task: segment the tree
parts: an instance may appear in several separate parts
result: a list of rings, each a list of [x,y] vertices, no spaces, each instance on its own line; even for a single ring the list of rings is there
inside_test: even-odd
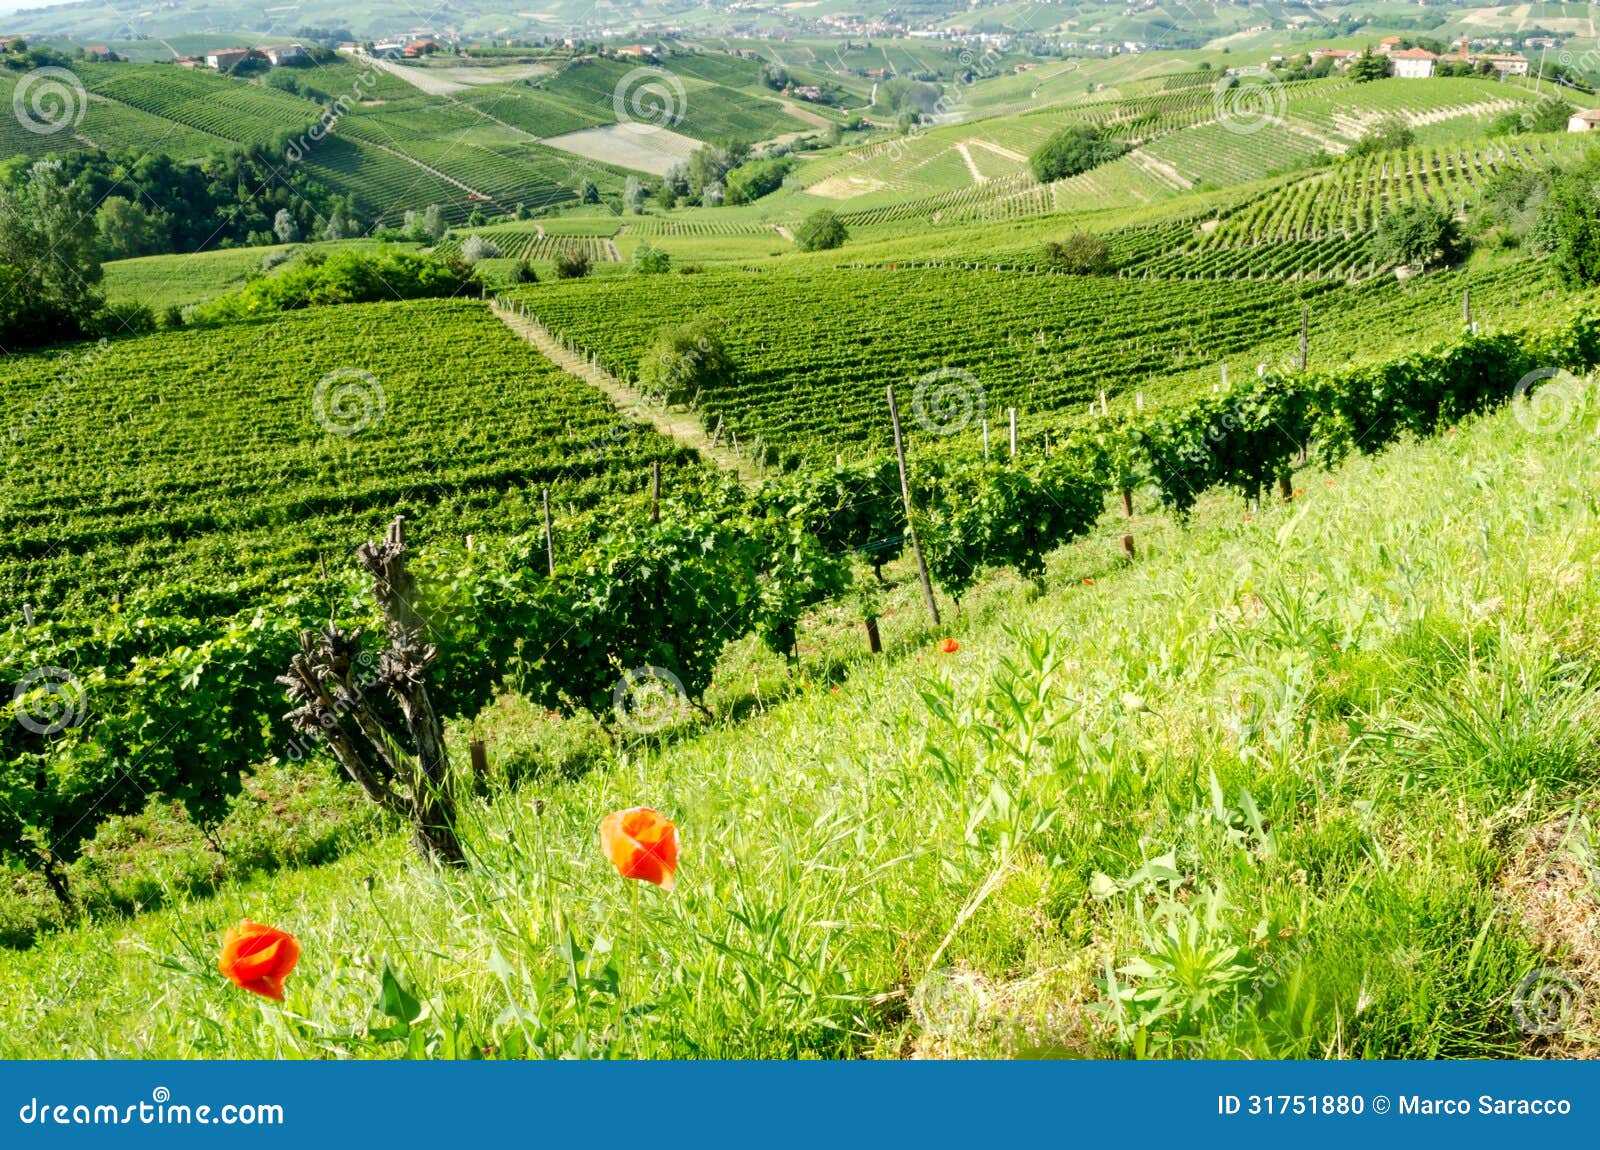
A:
[[[1423,270],[1455,263],[1466,254],[1469,246],[1456,221],[1445,211],[1430,201],[1418,198],[1386,213],[1379,221],[1371,242],[1372,255],[1375,261]]]
[[[1037,180],[1047,183],[1066,178],[1094,168],[1127,152],[1130,148],[1126,143],[1107,137],[1097,127],[1086,125],[1074,125],[1053,136],[1033,154],[1029,162]]]
[[[639,363],[638,380],[640,389],[667,404],[694,404],[703,392],[727,389],[737,377],[737,365],[727,350],[717,327],[708,321],[701,320],[663,329]]]
[[[645,195],[644,185],[637,176],[629,175],[625,183],[623,198],[627,211],[633,214],[638,214],[642,212]]]
[[[1600,283],[1600,200],[1595,191],[1600,175],[1600,160],[1592,158],[1551,180],[1533,228],[1532,239],[1535,250],[1547,256],[1564,283],[1576,287]]]
[[[599,189],[592,179],[584,178],[580,186],[580,202],[584,204],[598,204],[600,200]]]
[[[796,229],[795,239],[802,251],[810,252],[835,249],[843,245],[848,239],[848,232],[842,221],[831,211],[823,209],[812,214]]]
[[[561,252],[556,256],[555,269],[558,279],[574,279],[586,277],[590,270],[590,261],[587,253],[579,250]]]
[[[1545,133],[1565,131],[1575,108],[1555,95],[1545,97],[1532,106],[1503,114],[1494,120],[1490,129],[1490,135],[1508,135],[1528,133]]]
[[[473,234],[468,237],[462,246],[462,259],[470,265],[475,263],[482,259],[496,259],[501,257],[501,249],[494,241],[478,234]]]
[[[1080,231],[1071,235],[1064,241],[1051,241],[1044,244],[1043,258],[1046,265],[1055,269],[1076,274],[1100,274],[1108,269],[1110,262],[1110,250],[1107,241],[1099,235]]]
[[[287,244],[298,241],[300,237],[300,231],[293,217],[287,208],[280,208],[274,217],[273,231],[279,242]]]
[[[444,239],[448,231],[448,225],[444,218],[442,206],[436,204],[430,206],[426,209],[422,218],[422,232],[430,244],[436,245]]]
[[[720,207],[724,203],[725,195],[724,184],[715,181],[704,186],[701,190],[701,198],[704,205],[711,207]]]
[[[95,213],[98,252],[103,260],[115,260],[152,254],[161,251],[164,246],[165,230],[162,223],[140,205],[122,196],[110,196],[105,199]]]
[[[0,300],[0,341],[13,346],[38,343],[80,335],[103,300],[96,289],[103,275],[97,249],[96,216],[85,188],[69,178],[58,161],[39,161],[26,168],[20,185],[0,184],[0,289],[6,289]]]
[[[1375,55],[1370,46],[1350,64],[1346,74],[1354,81],[1360,83],[1386,78],[1389,74],[1390,63],[1386,58]]]
[[[664,250],[652,246],[646,241],[635,251],[632,261],[632,271],[641,274],[662,274],[670,271],[670,255]]]
[[[1347,153],[1348,157],[1360,157],[1409,148],[1415,141],[1415,133],[1407,121],[1398,116],[1388,116],[1369,127]]]
[[[788,87],[790,83],[790,77],[785,67],[774,62],[767,62],[762,68],[762,83],[767,87],[776,91],[780,91]]]

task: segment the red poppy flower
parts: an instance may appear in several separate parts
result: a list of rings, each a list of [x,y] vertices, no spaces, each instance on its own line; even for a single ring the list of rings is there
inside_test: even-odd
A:
[[[218,967],[239,988],[282,1002],[285,979],[294,970],[300,955],[300,946],[294,935],[244,918],[236,927],[231,927],[225,933]]]
[[[654,883],[671,892],[675,885],[674,876],[678,858],[678,837],[675,825],[655,810],[644,806],[610,813],[600,824],[601,848],[622,877],[639,879]]]
[[[1094,583],[1094,580],[1091,578],[1085,578],[1083,581],[1085,585],[1090,585],[1091,587]]]
[[[939,649],[943,654],[953,654],[960,650],[960,644],[953,638],[947,637],[940,642]]]

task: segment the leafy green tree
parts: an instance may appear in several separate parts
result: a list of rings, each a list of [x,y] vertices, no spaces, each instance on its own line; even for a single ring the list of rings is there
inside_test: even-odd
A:
[[[640,274],[663,274],[670,271],[671,263],[669,254],[664,250],[645,242],[634,253],[631,264],[633,272]]]
[[[1576,287],[1600,284],[1600,183],[1600,159],[1592,158],[1552,179],[1538,213],[1531,237],[1536,251],[1547,256],[1563,283]]]
[[[1374,54],[1370,46],[1350,64],[1346,74],[1358,84],[1386,78],[1389,74],[1390,63],[1386,58]]]
[[[1046,266],[1075,274],[1100,274],[1108,270],[1110,263],[1110,247],[1104,237],[1091,233],[1079,231],[1069,236],[1063,241],[1048,241],[1044,246],[1042,255]]]
[[[1415,133],[1407,121],[1398,116],[1389,116],[1370,126],[1346,154],[1351,157],[1359,157],[1408,148],[1415,142]]]
[[[825,208],[813,213],[804,220],[795,231],[796,242],[803,251],[810,252],[835,249],[843,245],[849,239],[846,225],[833,213]]]
[[[625,183],[623,197],[625,208],[630,214],[638,214],[642,212],[645,198],[645,189],[643,184],[637,176],[629,175]]]
[[[1037,179],[1046,183],[1066,178],[1094,168],[1127,152],[1130,148],[1126,143],[1107,137],[1099,128],[1088,125],[1074,125],[1051,137],[1030,157],[1030,165]]]
[[[163,250],[166,236],[164,225],[142,206],[122,196],[111,196],[102,201],[95,214],[98,249],[103,259],[114,260],[149,255]]]
[[[0,339],[14,346],[79,335],[102,302],[96,287],[102,278],[94,211],[83,186],[68,177],[61,163],[43,160],[30,165],[20,186],[0,184],[0,266],[8,269],[3,277],[19,290],[8,292],[0,313]]]
[[[1454,263],[1466,255],[1469,245],[1458,224],[1450,214],[1430,201],[1418,199],[1410,201],[1386,213],[1379,221],[1371,241],[1372,256],[1378,262],[1424,270]]]
[[[597,204],[601,201],[598,187],[593,180],[585,178],[580,184],[580,202],[584,204]]]
[[[560,251],[555,258],[555,269],[557,277],[561,279],[577,279],[586,277],[590,270],[590,261],[587,253],[580,250]]]
[[[660,398],[666,404],[694,404],[703,392],[725,391],[737,378],[737,365],[727,348],[717,327],[704,319],[662,330],[639,362],[638,383],[641,389]]]

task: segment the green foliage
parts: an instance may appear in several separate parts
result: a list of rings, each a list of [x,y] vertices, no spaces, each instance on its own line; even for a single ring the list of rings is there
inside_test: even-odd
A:
[[[751,161],[729,171],[725,179],[726,203],[732,205],[747,204],[778,190],[793,167],[793,158],[789,156],[780,156],[774,158]]]
[[[1574,114],[1575,108],[1560,97],[1548,94],[1532,106],[1505,113],[1495,119],[1490,128],[1490,135],[1503,136],[1532,133],[1566,132],[1570,117]]]
[[[32,164],[20,181],[0,183],[0,318],[0,343],[12,348],[71,337],[84,331],[102,301],[96,289],[102,275],[96,244],[95,218],[88,188],[81,181],[73,179],[61,164],[51,161]]]
[[[582,279],[590,273],[590,259],[586,251],[566,249],[559,252],[555,259],[555,269],[558,279]]]
[[[633,272],[640,274],[663,274],[671,271],[671,259],[669,253],[663,249],[654,247],[647,240],[635,250],[631,263]]]
[[[1547,256],[1563,281],[1572,286],[1585,286],[1600,283],[1600,201],[1595,194],[1596,180],[1600,175],[1600,159],[1591,158],[1584,163],[1550,178],[1531,233],[1535,248]]]
[[[1030,156],[1030,166],[1037,180],[1047,183],[1066,178],[1097,167],[1127,152],[1130,146],[1123,141],[1109,137],[1096,126],[1079,124],[1067,128],[1053,136]]]
[[[737,377],[738,368],[715,324],[701,320],[664,329],[638,364],[637,385],[667,405],[696,404],[702,392],[730,387]]]
[[[1456,221],[1446,210],[1427,200],[1412,200],[1387,213],[1379,220],[1371,240],[1370,251],[1375,262],[1424,270],[1454,264],[1464,257],[1470,245]]]
[[[1390,64],[1386,58],[1375,54],[1369,46],[1349,66],[1346,73],[1355,83],[1366,83],[1386,78],[1389,74]]]
[[[193,318],[198,322],[223,322],[306,307],[400,299],[450,298],[479,291],[479,283],[471,269],[459,262],[388,248],[369,253],[345,248],[328,255],[313,250],[278,275],[257,279],[239,292],[219,298],[197,309]]]
[[[796,241],[801,250],[809,252],[835,249],[843,245],[849,238],[848,229],[835,213],[823,208],[811,214],[795,230]]]
[[[1346,156],[1352,159],[1410,148],[1415,141],[1415,132],[1404,118],[1397,116],[1390,116],[1369,127],[1357,142],[1347,151]]]
[[[1047,241],[1042,252],[1043,261],[1048,267],[1075,274],[1101,274],[1109,270],[1111,264],[1110,247],[1104,237],[1091,233],[1079,231],[1060,241]]]

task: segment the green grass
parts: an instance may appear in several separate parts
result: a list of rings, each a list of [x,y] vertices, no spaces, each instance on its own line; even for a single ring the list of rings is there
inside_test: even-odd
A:
[[[386,838],[328,867],[289,872],[126,922],[86,928],[1,957],[0,1052],[12,1057],[591,1056],[767,1057],[1041,1053],[1233,1057],[1483,1057],[1549,1050],[1516,1029],[1509,998],[1527,970],[1561,962],[1558,937],[1533,935],[1501,883],[1523,836],[1593,797],[1600,715],[1592,672],[1600,524],[1588,487],[1600,459],[1590,411],[1553,434],[1528,431],[1508,412],[1305,483],[1297,502],[1251,510],[1233,496],[1207,497],[1186,530],[1139,508],[1136,563],[1116,558],[1120,520],[1056,557],[1043,595],[1001,580],[974,597],[947,624],[962,652],[940,657],[902,585],[885,620],[891,653],[830,684],[822,656],[851,642],[842,617],[811,626],[788,698],[662,744],[636,744],[578,779],[548,777],[469,808],[470,870],[445,877],[419,870],[399,838]],[[652,804],[680,822],[685,852],[675,895],[626,884],[599,858],[594,827],[608,809]],[[281,1009],[234,991],[212,969],[221,928],[244,915],[295,931],[306,951]],[[428,1011],[409,1040],[380,1041],[372,1007],[386,966],[410,984]],[[485,723],[497,756],[513,752],[543,721],[511,705]]]

